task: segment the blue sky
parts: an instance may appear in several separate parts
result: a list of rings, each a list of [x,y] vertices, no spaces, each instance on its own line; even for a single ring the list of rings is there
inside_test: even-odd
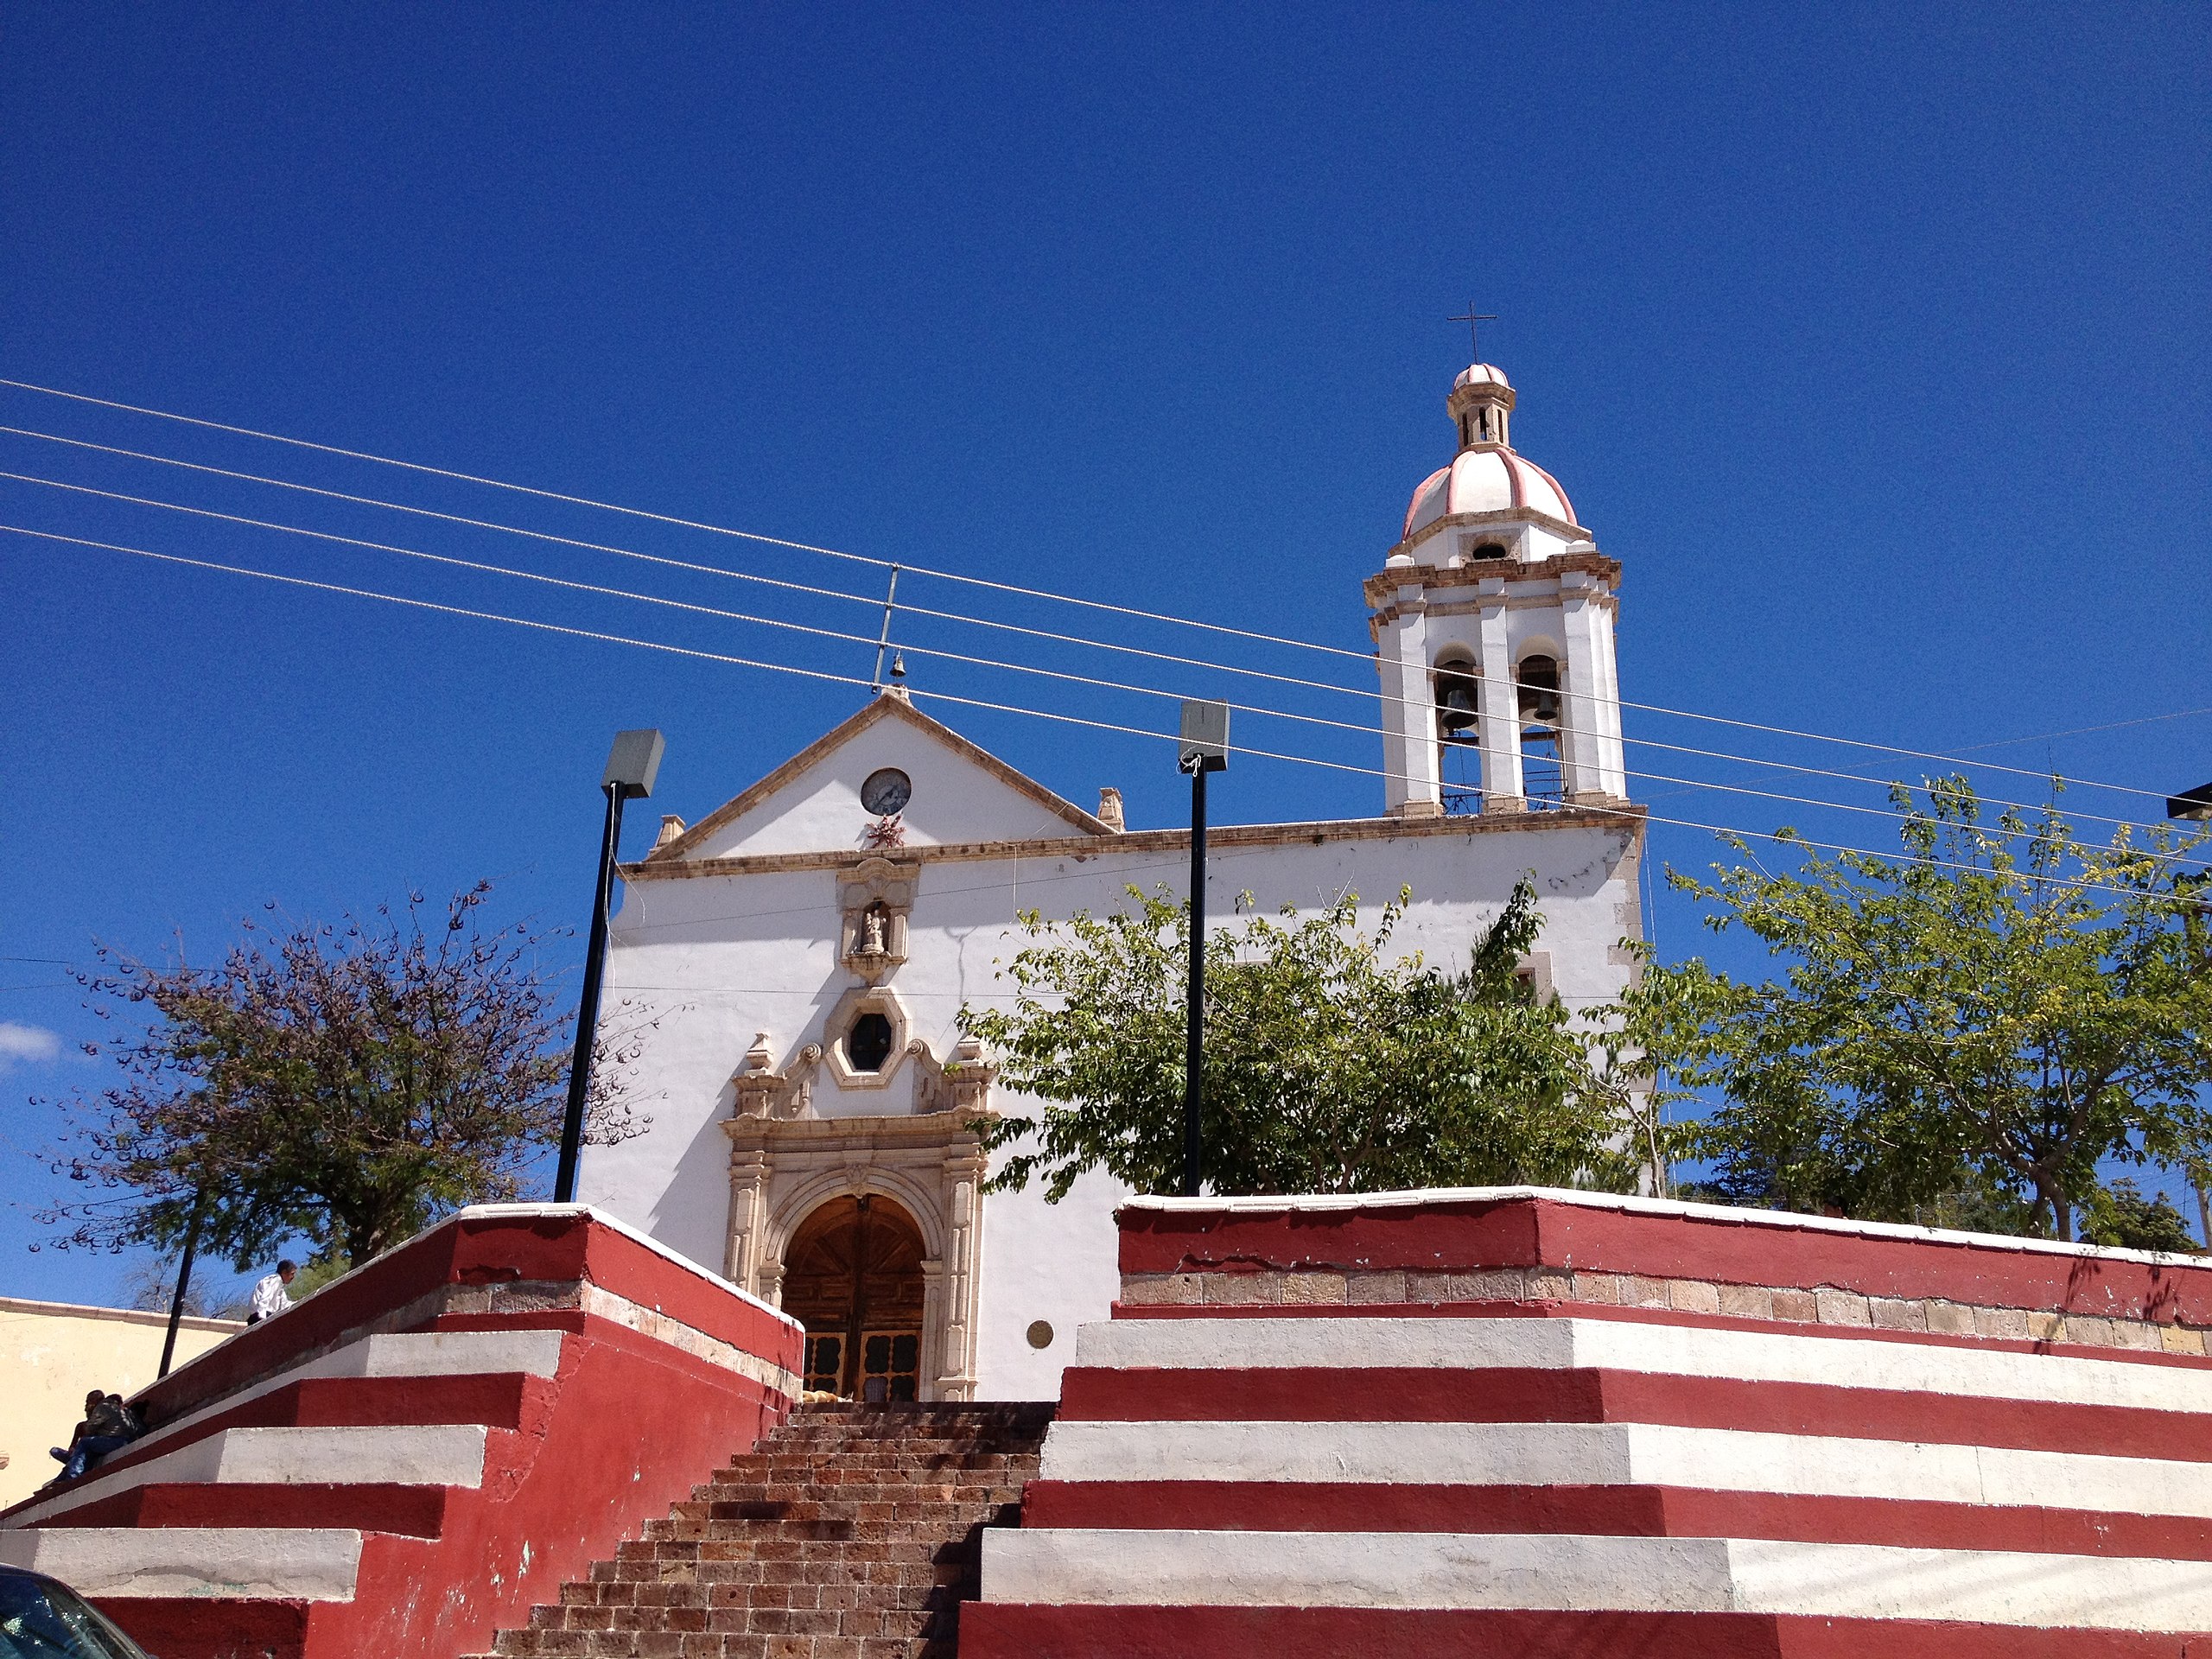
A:
[[[2162,791],[2212,779],[2212,717],[2056,734],[2212,705],[2204,665],[2212,245],[2212,53],[2199,9],[2183,7],[1100,9],[587,8],[13,8],[0,31],[0,374],[861,553],[1364,650],[1358,581],[1378,566],[1413,485],[1450,454],[1442,397],[1467,347],[1446,316],[1480,300],[1486,350],[1520,387],[1517,447],[1557,474],[1625,575],[1622,683],[1630,700],[1942,752],[2025,738],[1981,757]],[[34,1252],[54,1095],[99,1079],[69,1048],[91,1025],[62,973],[93,941],[208,956],[265,899],[308,916],[494,876],[503,914],[566,923],[586,909],[599,769],[613,728],[657,724],[670,741],[656,807],[696,818],[855,705],[860,690],[0,536],[0,1294],[104,1300],[130,1262]],[[865,677],[868,650],[0,480],[0,522]],[[0,389],[0,423],[871,594],[880,571]],[[874,612],[0,434],[0,468],[870,633]],[[1079,800],[1118,783],[1140,824],[1179,813],[1173,762],[1151,741],[939,706],[963,730]],[[1264,649],[908,577],[913,602],[1371,686],[1358,662]],[[1249,761],[1216,790],[1217,811],[1249,820],[1375,810],[1374,779]],[[914,685],[1151,727],[1173,706],[915,657]],[[1662,816],[1881,841],[1880,822],[1653,782],[1637,791]],[[1630,734],[1908,776],[1914,764],[1630,711]],[[1122,676],[1131,663],[909,616],[903,641]],[[1813,779],[1647,753],[1655,770],[1810,795]],[[1365,741],[1279,727],[1267,737],[1371,766]],[[1700,948],[1694,912],[1664,899],[1655,920],[1662,951]],[[1659,856],[1700,866],[1711,838],[1662,824]],[[2157,814],[2154,800],[2076,791],[2082,811]],[[1159,683],[1220,696],[1240,683],[1195,670]]]

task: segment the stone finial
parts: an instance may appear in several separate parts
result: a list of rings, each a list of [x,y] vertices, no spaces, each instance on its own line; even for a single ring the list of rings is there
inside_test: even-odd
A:
[[[685,821],[679,815],[669,814],[662,817],[659,829],[654,846],[654,851],[665,847],[682,835],[686,828]]]
[[[774,1070],[774,1058],[769,1046],[769,1033],[759,1032],[731,1080],[734,1093],[734,1111],[737,1116],[768,1117],[774,1115],[778,1099],[785,1089],[786,1080]]]
[[[1118,833],[1125,830],[1126,825],[1122,792],[1117,787],[1104,786],[1101,788],[1096,817],[1112,830]]]

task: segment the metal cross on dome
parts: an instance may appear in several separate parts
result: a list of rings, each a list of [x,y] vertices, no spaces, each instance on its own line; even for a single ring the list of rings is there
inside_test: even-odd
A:
[[[1446,321],[1457,322],[1466,321],[1470,329],[1471,361],[1481,362],[1478,341],[1478,326],[1481,321],[1498,320],[1495,314],[1478,314],[1475,308],[1476,302],[1470,300],[1466,314],[1448,317]]]

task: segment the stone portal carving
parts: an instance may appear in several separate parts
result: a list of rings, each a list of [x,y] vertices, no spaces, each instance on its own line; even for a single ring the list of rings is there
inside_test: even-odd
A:
[[[806,1217],[832,1198],[880,1193],[894,1199],[920,1226],[925,1249],[921,1395],[926,1400],[972,1400],[976,1389],[976,1319],[982,1242],[982,1188],[988,1162],[974,1122],[992,1115],[987,1099],[995,1069],[968,1041],[957,1049],[952,1066],[938,1066],[921,1043],[911,1045],[931,1081],[930,1098],[943,1104],[907,1116],[811,1116],[783,1114],[775,1103],[792,1100],[822,1057],[817,1047],[803,1048],[791,1073],[762,1068],[740,1072],[739,1114],[722,1125],[731,1142],[729,1231],[725,1274],[737,1285],[772,1303],[780,1303],[785,1254]]]

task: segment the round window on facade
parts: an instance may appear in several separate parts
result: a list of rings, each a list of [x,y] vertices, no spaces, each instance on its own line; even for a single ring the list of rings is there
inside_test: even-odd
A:
[[[887,817],[903,810],[912,797],[912,783],[907,774],[897,768],[888,767],[877,770],[868,776],[861,786],[860,798],[865,810],[876,817]]]
[[[1503,560],[1510,556],[1509,550],[1503,544],[1496,542],[1488,542],[1474,547],[1468,555],[1470,561],[1485,561]]]
[[[895,1035],[890,1020],[881,1012],[870,1011],[861,1014],[853,1023],[844,1040],[846,1060],[855,1072],[880,1073],[891,1053]]]
[[[1055,1333],[1052,1325],[1047,1321],[1040,1319],[1033,1322],[1027,1327],[1027,1338],[1033,1349],[1042,1350],[1049,1346],[1054,1339]]]

